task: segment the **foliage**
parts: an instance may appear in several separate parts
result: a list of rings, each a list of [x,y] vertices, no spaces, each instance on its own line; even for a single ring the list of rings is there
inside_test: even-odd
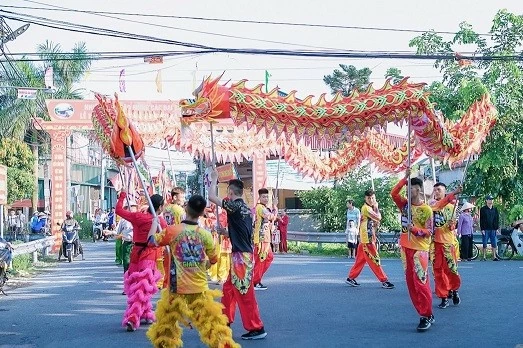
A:
[[[392,67],[387,69],[385,76],[386,79],[391,79],[393,84],[396,84],[401,81],[404,77],[400,69]]]
[[[197,166],[195,170],[187,176],[187,187],[189,192],[186,192],[191,195],[196,194],[200,194],[203,183],[203,179],[201,175],[201,169],[202,163],[198,158],[194,158],[193,161]]]
[[[515,221],[523,219],[523,205],[519,204],[515,204],[510,210],[508,214],[508,221],[506,221],[510,224]]]
[[[305,208],[314,210],[315,217],[320,223],[322,230],[328,232],[345,230],[346,222],[346,201],[350,198],[354,200],[356,207],[361,207],[364,202],[364,192],[371,187],[369,166],[365,166],[350,173],[333,188],[323,187],[307,191],[297,192]],[[381,229],[386,230],[390,230],[399,229],[398,210],[390,196],[390,191],[397,180],[393,178],[384,178],[374,179],[376,195],[382,215]]]
[[[7,174],[8,204],[20,199],[31,198],[35,188],[35,179],[33,174],[34,157],[28,145],[21,141],[16,139],[3,138],[0,142],[0,163],[8,167]]]
[[[82,229],[79,232],[79,236],[81,240],[88,240],[92,238],[92,235],[93,223],[87,216],[83,215],[77,215],[75,218]]]
[[[323,244],[304,242],[300,242],[288,241],[288,247],[290,252],[300,254],[306,254],[328,256],[346,256],[348,251],[347,246],[343,243],[323,243]],[[398,258],[394,253],[382,251],[379,251],[380,257],[383,258]]]
[[[296,242],[292,242],[292,241],[288,243],[289,251],[293,253],[308,253],[312,255],[338,256],[347,255],[347,248],[345,244],[335,243],[326,243],[321,245],[321,248],[318,243]]]
[[[30,254],[24,254],[13,257],[12,262],[12,269],[14,274],[17,275],[23,272],[27,271],[31,269],[33,265],[32,260],[32,254],[28,253]]]
[[[341,70],[337,69],[330,75],[325,75],[323,79],[324,81],[331,89],[332,95],[341,92],[342,95],[347,96],[355,89],[362,90],[366,89],[370,82],[369,78],[372,72],[369,68],[358,69],[352,65],[339,64]]]
[[[465,110],[466,106],[486,88],[490,93],[499,113],[497,124],[489,135],[478,160],[470,165],[464,192],[482,198],[489,194],[496,195],[505,210],[514,205],[523,193],[523,154],[520,136],[523,131],[523,93],[523,65],[521,61],[510,59],[500,59],[488,60],[477,63],[465,61],[458,56],[456,60],[437,60],[434,66],[443,73],[443,83],[431,85],[431,89],[439,106],[448,118],[458,118],[461,111]],[[410,41],[410,47],[416,47],[418,54],[433,54],[438,53],[453,54],[461,49],[468,51],[475,50],[474,54],[501,57],[518,55],[523,42],[523,16],[511,13],[506,10],[500,10],[494,17],[490,31],[491,37],[488,42],[473,30],[472,26],[464,22],[460,24],[458,33],[448,42],[435,32],[426,32]]]
[[[27,135],[27,131],[31,128],[32,116],[48,119],[45,99],[51,97],[51,91],[44,90],[44,77],[46,68],[52,65],[54,72],[54,81],[56,90],[52,92],[52,97],[56,99],[82,99],[82,91],[74,87],[89,69],[92,58],[87,52],[85,42],[76,43],[71,53],[64,53],[60,45],[47,41],[37,47],[38,56],[43,60],[42,65],[26,60],[17,61],[2,65],[1,75],[8,78],[0,80],[0,123],[1,137],[11,137],[22,139]],[[2,89],[2,85],[41,88],[37,93],[37,98],[33,100],[23,100],[17,98],[17,90],[12,88]],[[43,135],[39,134],[41,140]]]

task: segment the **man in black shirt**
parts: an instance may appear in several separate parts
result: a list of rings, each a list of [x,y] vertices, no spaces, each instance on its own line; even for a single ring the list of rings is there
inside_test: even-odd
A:
[[[496,207],[493,206],[493,198],[490,194],[486,198],[486,205],[480,209],[480,227],[482,235],[483,247],[483,256],[482,261],[486,260],[486,256],[487,244],[489,240],[491,244],[493,261],[498,261],[496,252],[497,248],[497,240],[496,236],[499,231],[499,213]]]
[[[214,203],[223,207],[227,213],[228,230],[219,230],[220,233],[229,236],[232,246],[230,274],[223,286],[223,292],[222,303],[224,307],[223,313],[227,316],[230,325],[234,320],[237,302],[241,314],[243,325],[248,332],[241,336],[245,340],[262,339],[267,336],[261,319],[252,281],[254,264],[254,260],[252,240],[253,233],[252,222],[252,214],[248,206],[242,198],[244,186],[242,181],[237,179],[229,181],[226,199],[220,199],[217,195],[217,185],[218,173],[214,169],[210,174],[211,182],[209,193],[209,200]]]

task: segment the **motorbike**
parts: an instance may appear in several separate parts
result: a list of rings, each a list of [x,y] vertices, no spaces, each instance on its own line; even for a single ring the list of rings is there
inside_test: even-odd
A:
[[[0,238],[0,293],[1,293],[7,296],[3,289],[4,285],[8,280],[7,273],[7,269],[10,263],[11,263],[13,248],[11,244],[3,239]]]
[[[512,229],[502,229],[501,234],[498,238],[497,245],[497,253],[499,258],[503,260],[510,260],[516,253],[523,256],[523,233],[521,230],[523,227],[517,226]]]
[[[61,252],[58,259],[60,261],[62,255],[67,258],[68,262],[72,262],[76,254],[82,254],[82,261],[84,258],[83,249],[79,240],[79,233],[80,227],[69,226],[65,226],[65,230],[62,234],[62,245]],[[80,250],[75,250],[75,242],[78,241],[78,249]]]
[[[93,225],[92,235],[92,239],[96,244],[96,241],[102,239],[103,237],[103,224],[100,222],[95,222]]]

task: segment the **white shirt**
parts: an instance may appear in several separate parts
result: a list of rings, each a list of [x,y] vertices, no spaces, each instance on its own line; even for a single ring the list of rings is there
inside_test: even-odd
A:
[[[347,237],[347,242],[356,243],[357,243],[357,235],[358,231],[356,227],[355,226],[353,227],[347,227],[346,231]]]
[[[17,227],[23,227],[25,225],[26,219],[25,215],[22,212],[19,216],[18,214]]]
[[[133,234],[133,229],[132,224],[128,221],[122,218],[121,218],[117,226],[116,231],[117,233],[122,235],[122,240],[125,241],[132,242]]]

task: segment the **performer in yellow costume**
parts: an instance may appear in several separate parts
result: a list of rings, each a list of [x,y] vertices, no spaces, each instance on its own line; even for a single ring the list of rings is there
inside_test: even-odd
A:
[[[202,196],[194,195],[189,200],[186,208],[187,218],[179,225],[169,226],[160,233],[155,234],[156,223],[151,229],[149,236],[149,242],[156,245],[164,246],[169,245],[175,266],[171,270],[170,288],[162,290],[161,298],[157,303],[156,317],[157,321],[147,330],[147,335],[154,347],[183,347],[181,323],[189,327],[189,320],[192,326],[199,331],[201,339],[208,347],[241,347],[233,341],[231,328],[227,325],[229,320],[222,312],[223,305],[213,300],[223,295],[220,290],[208,290],[206,269],[212,264],[216,263],[218,258],[216,254],[210,232],[198,226],[198,219],[203,213],[207,202]]]
[[[168,225],[176,225],[181,223],[185,215],[185,211],[183,207],[185,203],[185,190],[180,187],[176,187],[171,190],[171,203],[164,210],[163,215]],[[160,251],[157,260],[157,267],[162,275],[162,277],[157,284],[159,288],[164,288],[168,287],[169,277],[165,277],[166,270],[168,270],[170,266],[170,257],[167,248],[159,248]]]

